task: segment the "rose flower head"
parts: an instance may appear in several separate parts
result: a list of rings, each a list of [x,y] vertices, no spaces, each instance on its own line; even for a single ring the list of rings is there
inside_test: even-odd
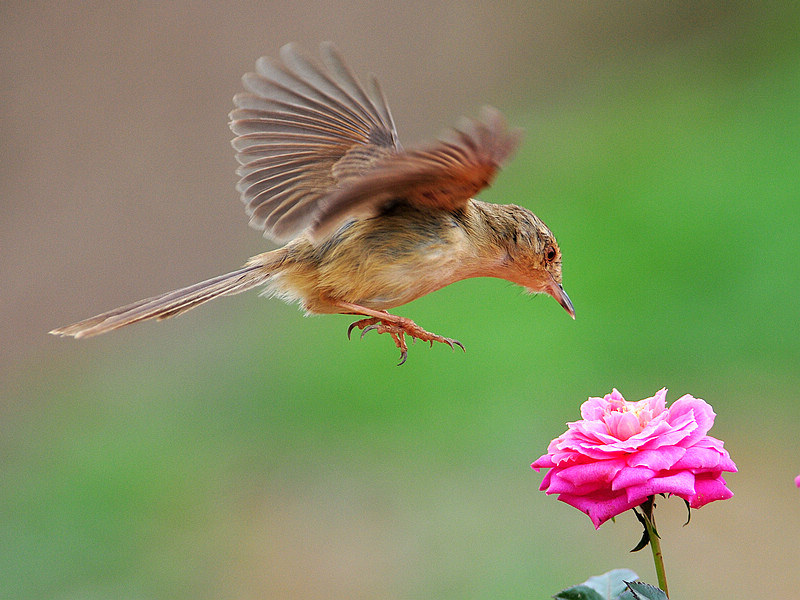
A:
[[[547,452],[531,465],[535,470],[549,468],[539,488],[549,494],[558,494],[558,499],[586,513],[597,529],[605,521],[627,510],[639,506],[654,494],[672,494],[684,499],[694,509],[713,501],[733,496],[722,476],[723,472],[736,472],[737,468],[720,440],[707,435],[716,415],[704,400],[685,394],[666,409],[666,389],[662,389],[652,397],[628,403],[616,389],[603,398],[589,398],[581,407],[582,420],[568,423],[568,430],[550,443]]]

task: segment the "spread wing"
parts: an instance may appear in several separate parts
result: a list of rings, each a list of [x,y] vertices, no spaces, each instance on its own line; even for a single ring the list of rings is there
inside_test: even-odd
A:
[[[253,226],[264,231],[265,236],[277,241],[285,241],[294,237],[309,226],[318,214],[321,200],[371,169],[378,160],[399,151],[396,129],[388,106],[376,80],[370,79],[370,92],[366,92],[331,44],[321,45],[324,68],[310,61],[289,44],[280,49],[281,62],[264,57],[256,62],[256,73],[248,73],[242,78],[246,92],[233,97],[236,108],[230,115],[230,127],[237,136],[232,142],[241,165],[236,172],[241,178],[237,186]]]
[[[480,121],[465,119],[461,126],[452,132],[452,139],[440,141],[428,148],[395,153],[377,161],[373,168],[354,181],[322,199],[309,232],[313,239],[324,238],[345,219],[353,216],[364,218],[377,215],[384,206],[398,201],[407,202],[421,208],[433,208],[452,210],[462,207],[482,189],[490,184],[503,162],[511,155],[518,145],[521,137],[519,131],[509,131],[501,114],[491,107],[484,107]]]
[[[347,219],[374,217],[388,205],[402,200],[422,208],[454,209],[464,206],[478,191],[490,184],[502,164],[518,146],[520,135],[509,131],[499,111],[486,107],[480,120],[467,120],[448,138],[425,148],[404,152],[400,147],[391,113],[376,80],[372,78],[367,93],[330,43],[322,45],[323,68],[309,60],[289,44],[280,49],[281,62],[263,57],[256,62],[256,73],[247,73],[242,79],[246,92],[234,96],[235,110],[230,114],[232,131],[238,136],[232,142],[241,165],[237,171],[241,178],[237,186],[253,226],[263,230],[265,236],[281,243],[305,232],[315,240],[323,239]]]

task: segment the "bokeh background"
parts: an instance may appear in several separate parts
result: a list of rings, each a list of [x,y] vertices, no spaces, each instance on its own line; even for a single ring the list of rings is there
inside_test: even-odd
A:
[[[798,422],[800,250],[800,6],[796,3],[660,2],[453,3],[449,2],[226,2],[222,3],[5,2],[0,9],[0,598],[105,598],[541,598],[610,568],[627,566],[654,582],[649,553],[629,554],[641,531],[630,513],[595,532],[585,515],[537,491],[542,476],[528,468],[588,398],[618,388],[632,401],[668,386],[670,402],[687,392],[708,400],[719,414],[711,434],[723,439],[741,471],[727,478],[736,497],[695,511],[688,527],[682,501],[660,501],[657,512],[674,598],[793,597],[800,583],[797,555],[800,515]],[[298,308],[251,294],[224,299],[166,323],[144,324],[85,342],[49,337],[47,330],[119,305],[228,271],[269,246],[247,223],[234,189],[234,159],[226,117],[241,74],[291,40],[313,53],[321,40],[334,40],[359,74],[379,74],[406,146],[426,139],[490,102],[528,133],[517,156],[482,199],[526,205],[556,232],[564,254],[564,281],[578,312],[574,323],[556,303],[497,280],[467,280],[401,308],[401,314],[466,344],[467,354],[417,344],[401,369],[392,341],[375,335],[347,341],[347,316],[303,317]]]

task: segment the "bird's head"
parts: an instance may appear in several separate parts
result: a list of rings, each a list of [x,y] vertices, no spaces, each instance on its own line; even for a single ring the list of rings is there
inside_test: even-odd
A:
[[[504,250],[501,268],[498,275],[523,287],[530,293],[546,293],[554,298],[574,319],[575,313],[571,300],[562,286],[562,262],[561,251],[552,232],[538,217],[529,210],[515,205],[504,205],[503,226],[497,227],[499,244]]]

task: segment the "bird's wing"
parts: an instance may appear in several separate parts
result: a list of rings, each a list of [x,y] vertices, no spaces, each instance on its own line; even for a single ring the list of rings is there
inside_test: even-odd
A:
[[[265,236],[276,241],[285,241],[294,237],[314,222],[319,212],[321,200],[358,179],[378,161],[400,151],[396,130],[389,108],[376,80],[372,78],[367,93],[330,43],[322,46],[323,68],[305,57],[290,44],[281,49],[279,62],[263,57],[256,62],[256,73],[248,73],[242,78],[246,92],[234,96],[235,110],[230,113],[230,127],[237,137],[232,141],[240,166],[236,172],[241,178],[237,186],[253,226],[264,231]]]
[[[521,136],[519,131],[509,131],[501,114],[491,107],[484,107],[480,121],[465,119],[459,128],[453,130],[450,139],[443,139],[427,148],[388,155],[376,162],[371,169],[321,200],[308,233],[314,239],[322,239],[337,227],[344,220],[351,217],[366,218],[378,215],[383,207],[399,201],[409,203],[420,208],[433,208],[452,210],[462,207],[480,190],[489,185],[502,164],[518,146]]]

